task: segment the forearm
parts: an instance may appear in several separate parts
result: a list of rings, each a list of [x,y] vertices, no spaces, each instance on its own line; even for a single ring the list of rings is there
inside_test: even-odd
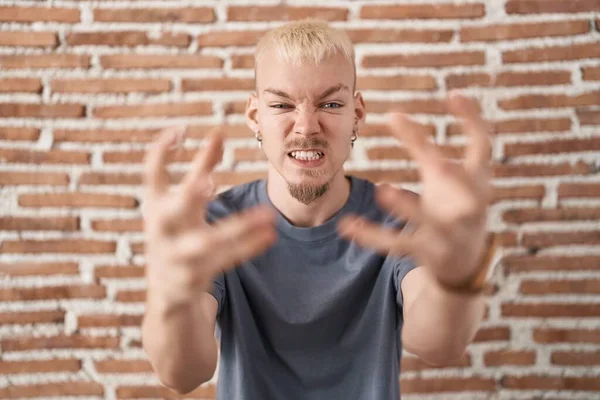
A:
[[[165,304],[161,299],[153,297],[148,293],[147,308],[142,326],[143,346],[155,371],[162,383],[180,393],[186,393],[193,390],[202,383],[208,381],[214,374],[218,357],[217,342],[214,336],[214,325],[205,314],[200,301],[191,301],[174,305]]]
[[[442,364],[460,357],[473,338],[483,317],[485,308],[485,299],[483,295],[462,295],[448,292],[440,286],[424,267],[420,272],[426,275],[422,285],[409,309],[404,310],[404,323],[402,331],[402,338],[406,349],[432,364]]]

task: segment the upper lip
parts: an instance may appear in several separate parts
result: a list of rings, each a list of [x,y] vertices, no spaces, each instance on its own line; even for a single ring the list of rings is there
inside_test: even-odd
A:
[[[323,153],[324,153],[324,150],[318,149],[293,149],[295,150],[291,150],[287,153],[290,153],[300,151],[306,151],[304,152],[313,151]]]

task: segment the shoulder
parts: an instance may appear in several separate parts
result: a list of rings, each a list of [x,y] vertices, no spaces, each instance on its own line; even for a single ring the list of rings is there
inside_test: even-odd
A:
[[[260,179],[243,184],[234,186],[216,195],[208,204],[206,208],[207,216],[208,220],[214,220],[222,218],[258,204],[258,199],[257,190],[262,181]]]
[[[358,214],[372,221],[387,227],[401,229],[406,225],[406,221],[395,215],[386,209],[383,208],[376,198],[376,192],[377,184],[369,180],[360,178],[353,176],[353,182],[357,184],[359,190],[355,193],[359,193],[361,197],[359,204]]]

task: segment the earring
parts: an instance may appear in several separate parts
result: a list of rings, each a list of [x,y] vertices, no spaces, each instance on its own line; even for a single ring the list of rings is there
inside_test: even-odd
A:
[[[354,130],[356,131],[353,131],[353,134],[351,138],[351,146],[353,149],[355,141],[358,139],[359,133],[358,135],[358,130]]]
[[[261,149],[262,147],[262,136],[261,138],[260,133],[258,130],[255,134],[255,137],[258,143],[258,148]]]

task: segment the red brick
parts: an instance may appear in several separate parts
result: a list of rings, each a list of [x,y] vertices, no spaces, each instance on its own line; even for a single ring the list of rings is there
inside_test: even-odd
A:
[[[167,92],[171,90],[171,83],[169,79],[56,79],[51,82],[51,91],[58,93],[118,93],[141,92]]]
[[[545,195],[545,189],[544,185],[526,185],[524,186],[495,186],[493,192],[493,197],[492,202],[494,203],[505,200],[510,200],[531,199],[541,201]]]
[[[0,21],[5,22],[52,22],[75,23],[80,21],[80,12],[78,8],[61,8],[54,5],[50,7],[26,7],[8,6],[0,7]]]
[[[567,162],[563,163],[546,164],[538,163],[531,163],[514,165],[492,164],[493,176],[498,178],[517,177],[535,177],[546,176],[569,175],[585,175],[591,172],[591,166],[583,162],[577,162],[574,166],[570,163]]]
[[[360,17],[364,19],[453,19],[480,18],[485,15],[485,5],[478,3],[470,4],[434,4],[404,5],[376,5],[368,6],[366,5],[361,8]]]
[[[6,338],[1,341],[3,351],[28,351],[42,349],[117,349],[119,346],[119,337],[88,336],[79,335],[63,335],[44,337],[32,337],[24,336],[13,338]]]
[[[18,198],[19,205],[23,207],[71,207],[77,208],[82,207],[105,208],[121,208],[134,209],[139,205],[138,201],[135,197],[127,195],[108,194],[96,193],[69,192],[67,193],[22,194]]]
[[[403,356],[401,360],[401,366],[400,371],[404,373],[409,372],[428,370],[440,368],[461,368],[470,367],[472,364],[470,355],[464,354],[462,357],[446,364],[443,367],[430,365],[417,357],[411,357]]]
[[[400,67],[414,68],[425,67],[441,67],[460,66],[485,65],[485,54],[481,51],[456,51],[451,53],[440,53],[398,54],[372,55],[364,55],[362,62],[362,66],[366,68],[377,68]]]
[[[81,185],[142,185],[142,177],[140,173],[113,173],[87,172],[81,174],[79,181],[80,186]]]
[[[600,305],[596,304],[573,304],[551,303],[505,303],[501,305],[501,313],[502,317],[524,318],[535,318],[539,317],[544,318],[595,318],[600,317]]]
[[[400,382],[403,394],[422,393],[455,392],[468,392],[472,391],[485,392],[490,392],[495,391],[496,383],[493,378],[481,378],[477,377],[459,378],[431,378],[427,379],[423,378],[401,379]]]
[[[25,217],[8,216],[4,217],[0,217],[0,230],[15,230],[19,231],[24,230],[50,230],[71,231],[75,231],[79,229],[79,219],[76,217],[62,217],[58,216],[50,217]]]
[[[142,219],[129,219],[125,220],[119,219],[112,219],[92,220],[91,226],[94,231],[101,232],[141,232],[143,229],[143,223]]]
[[[95,368],[98,373],[115,374],[138,373],[148,373],[153,372],[153,368],[148,360],[108,359],[109,360],[95,361],[94,364]]]
[[[600,0],[571,0],[567,1],[559,0],[508,0],[505,6],[506,12],[509,14],[521,14],[544,13],[573,13],[595,11],[600,11]]]
[[[130,47],[156,45],[182,47],[188,47],[191,41],[191,37],[185,33],[161,32],[159,37],[139,31],[115,31],[111,32],[71,32],[66,37],[67,44],[70,46],[88,45]]]
[[[17,164],[35,164],[39,165],[44,164],[59,164],[82,165],[90,164],[91,154],[83,151],[67,151],[59,150],[41,151],[17,149],[0,149],[0,161]]]
[[[574,328],[570,329],[560,328],[553,328],[534,328],[533,333],[533,338],[536,343],[548,344],[553,343],[581,343],[600,344],[600,329],[592,329]]]
[[[367,179],[377,183],[389,182],[390,183],[398,183],[415,182],[419,181],[418,171],[414,169],[409,169],[387,170],[378,169],[376,170],[351,170],[347,171],[348,174],[356,176],[363,179]]]
[[[360,127],[360,136],[364,137],[385,136],[392,136],[391,128],[386,124],[367,124]],[[434,138],[436,133],[436,129],[435,125],[430,124],[426,124],[424,127],[426,131],[426,135],[429,137]],[[370,106],[368,103],[366,108],[370,110]]]
[[[197,102],[177,103],[146,103],[134,105],[102,106],[95,107],[93,111],[94,118],[137,118],[160,117],[197,116],[212,114],[212,103],[205,101],[195,101]]]
[[[77,118],[85,116],[84,106],[77,104],[43,104],[21,103],[0,103],[0,118],[14,117],[19,118],[29,117],[36,118]]]
[[[411,114],[417,113],[430,114],[447,114],[447,108],[444,101],[436,99],[409,99],[411,100],[390,101],[371,101],[366,105],[368,110],[373,113],[386,113],[394,111],[400,111]]]
[[[182,79],[182,92],[201,91],[249,91],[254,89],[254,79],[230,78],[205,78],[201,79]]]
[[[600,231],[580,231],[558,232],[551,232],[546,231],[542,232],[527,232],[523,234],[522,241],[523,245],[527,247],[536,248],[566,245],[583,245],[600,244]]]
[[[575,107],[591,105],[600,105],[600,91],[593,92],[589,92],[576,95],[548,94],[548,95],[537,94],[531,95],[523,95],[498,101],[498,106],[505,110],[531,109],[550,108],[556,108]]]
[[[533,47],[507,51],[502,53],[502,59],[503,63],[519,63],[538,62],[574,60],[590,58],[596,58],[600,57],[600,42],[593,42],[595,43],[573,44],[564,46]]]
[[[570,279],[568,280],[523,280],[520,285],[519,289],[520,293],[527,295],[541,295],[564,294],[600,294],[600,279],[584,279],[580,280]]]
[[[501,87],[524,86],[546,86],[567,84],[571,83],[571,73],[568,71],[543,71],[539,72],[504,72],[494,76],[482,73],[464,74],[451,74],[446,77],[446,85],[448,89],[464,88],[477,86],[484,87]]]
[[[239,46],[252,46],[256,45],[259,39],[267,32],[263,30],[258,31],[254,30],[249,31],[247,30],[240,31],[236,30],[227,30],[225,31],[213,31],[206,33],[200,35],[197,40],[200,47],[216,47]]]
[[[232,55],[231,57],[232,63],[231,61],[232,67],[232,68],[237,69],[250,69],[254,68],[255,63],[254,62],[254,55]]]
[[[319,19],[329,21],[343,21],[347,20],[348,14],[348,9],[339,7],[293,7],[281,5],[276,6],[228,6],[227,21],[265,21],[288,20],[298,20],[310,18],[315,19]]]
[[[116,391],[117,399],[124,399],[153,398],[157,398],[169,400],[174,400],[182,397],[177,395],[173,391],[163,386],[152,386],[148,385],[132,386],[117,386]],[[205,384],[184,395],[186,398],[207,399],[211,399],[215,397],[216,393],[216,388],[214,384]]]
[[[114,299],[119,302],[131,303],[132,302],[146,302],[146,290],[124,290],[118,291]]]
[[[145,266],[136,266],[132,265],[130,266],[96,266],[94,269],[94,275],[96,279],[107,278],[141,278],[145,276]]]
[[[584,366],[591,366],[600,365],[600,352],[596,351],[597,352],[573,351],[554,351],[551,355],[551,363],[557,365]]]
[[[540,208],[528,208],[507,210],[502,213],[503,220],[509,223],[515,223],[519,224],[531,222],[565,221],[590,220],[600,219],[600,207],[565,207],[554,209]]]
[[[569,271],[592,270],[600,269],[600,256],[543,256],[521,255],[512,255],[504,258],[502,262],[503,266],[508,274],[514,273],[534,271]]]
[[[371,160],[402,159],[411,159],[410,153],[408,151],[405,147],[391,146],[378,146],[376,147],[372,147],[366,150],[367,157]],[[438,145],[436,146],[444,158],[456,159],[464,157],[464,146],[448,145]]]
[[[357,90],[433,90],[437,89],[437,84],[435,78],[429,75],[403,75],[401,76],[359,76],[357,79]]]
[[[70,358],[70,359],[35,360],[27,361],[0,361],[0,374],[27,374],[38,373],[61,372],[76,372],[80,371],[82,363],[77,359]]]
[[[105,143],[109,142],[130,143],[146,143],[154,141],[156,139],[158,132],[157,130],[107,130],[103,129],[77,130],[71,130],[55,129],[53,133],[54,139],[54,143],[70,142],[93,143]]]
[[[386,29],[347,29],[346,32],[353,43],[396,43],[400,42],[405,43],[449,43],[454,36],[454,31],[446,29],[394,29],[390,28]]]
[[[546,375],[542,376],[534,375],[528,375],[524,376],[504,376],[501,381],[502,386],[507,389],[530,390],[559,390],[582,391],[596,391],[600,390],[600,382],[597,378],[589,377],[580,377],[552,376]]]
[[[79,315],[77,319],[77,326],[80,328],[90,328],[97,327],[101,328],[106,327],[140,327],[144,315],[136,315],[122,314],[118,315],[110,314],[102,314],[100,315]]]
[[[583,67],[582,70],[582,75],[584,80],[600,80],[600,67]]]
[[[14,185],[41,185],[62,186],[66,186],[69,182],[69,178],[67,173],[53,173],[31,172],[19,172],[16,171],[12,172],[0,172],[0,184],[7,186]]]
[[[28,288],[6,288],[0,289],[0,300],[9,302],[12,301],[34,301],[60,299],[102,299],[106,297],[106,288],[98,285],[86,285],[70,286],[65,285],[61,286],[38,287]]]
[[[36,47],[54,47],[58,46],[58,38],[56,32],[32,31],[4,31],[0,33],[0,46]]]
[[[36,141],[39,139],[41,131],[37,128],[28,128],[6,127],[0,127],[0,140],[11,141]]]
[[[511,336],[510,329],[508,326],[499,326],[495,327],[487,327],[479,328],[473,340],[474,343],[488,342],[493,341],[506,341],[510,340]]]
[[[111,8],[95,9],[93,12],[94,21],[105,22],[151,22],[166,23],[170,22],[185,23],[207,23],[215,21],[215,14],[213,8],[207,7],[163,8],[145,8]]]
[[[0,244],[0,250],[4,253],[23,253],[27,254],[50,253],[65,253],[88,254],[114,254],[116,250],[116,242],[112,241],[89,240],[83,239],[48,239],[44,240],[6,240]]]
[[[559,199],[569,198],[576,197],[600,197],[600,184],[591,182],[587,183],[566,183],[564,182],[559,184],[558,191],[558,195]]]
[[[253,137],[253,132],[249,129],[247,125],[219,125],[222,129],[224,135],[228,138],[249,138]],[[209,125],[192,125],[187,128],[186,133],[186,137],[197,139],[206,138],[208,134],[214,130],[215,126]]]
[[[79,271],[77,263],[59,262],[18,262],[16,263],[0,263],[0,273],[3,274],[13,276],[43,276],[48,275],[52,276],[63,275],[78,275]],[[78,219],[75,217],[71,217],[69,218]]]
[[[187,54],[168,55],[160,54],[114,54],[100,56],[100,63],[103,68],[108,69],[158,69],[162,68],[175,69],[217,68],[223,67],[223,60],[216,56],[207,55]]]
[[[82,396],[104,396],[104,389],[102,384],[94,382],[87,382],[68,380],[70,381],[39,384],[16,385],[12,384],[11,385],[0,389],[0,398],[6,399],[10,398],[49,397]]]
[[[509,157],[527,155],[550,154],[557,154],[575,152],[584,152],[600,150],[600,138],[597,139],[593,138],[591,139],[572,139],[550,140],[542,142],[529,142],[509,143],[505,143],[504,155]]]
[[[247,101],[232,101],[225,104],[224,107],[225,114],[228,115],[239,114],[244,115],[247,103]]]
[[[541,38],[561,36],[573,36],[590,32],[590,26],[589,21],[584,20],[578,21],[570,21],[561,21],[530,23],[520,23],[491,25],[472,27],[463,27],[460,31],[460,38],[461,42],[485,41],[492,41],[511,40],[531,38]]]
[[[0,92],[22,92],[37,93],[41,93],[42,89],[42,84],[40,79],[28,78],[4,78],[0,80]]]
[[[44,324],[60,324],[64,323],[66,311],[37,311],[29,312],[17,311],[15,312],[0,312],[0,323],[4,325],[10,325],[8,324],[17,325]]]
[[[496,351],[488,351],[483,356],[483,361],[486,366],[493,366],[514,365],[523,366],[535,364],[536,354],[533,350],[526,351],[524,350],[520,351],[510,350],[498,350]]]
[[[63,53],[65,54],[44,54],[22,55],[0,55],[0,68],[7,69],[42,69],[46,68],[50,69],[69,68],[89,68],[91,57],[88,55]]]
[[[523,133],[523,134],[539,132],[568,132],[571,128],[571,120],[568,118],[554,118],[548,119],[525,118],[521,119],[514,119],[495,121],[490,121],[492,131],[495,135],[502,134]],[[462,128],[460,124],[452,123],[447,126],[446,133],[447,136],[454,136],[462,134]]]

